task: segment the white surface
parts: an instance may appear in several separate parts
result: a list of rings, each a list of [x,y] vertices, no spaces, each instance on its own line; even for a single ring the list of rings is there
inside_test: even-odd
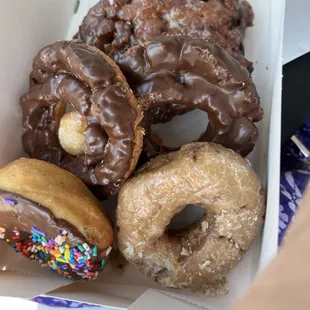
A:
[[[0,297],[0,301],[1,309],[6,310],[44,310],[51,309],[48,307],[41,307],[37,304],[35,302],[27,301],[22,299],[6,297]]]
[[[297,58],[310,51],[310,29],[309,25],[310,11],[310,0],[286,0],[285,24],[284,33],[284,41],[283,62],[284,64]]]
[[[246,37],[246,53],[248,58],[254,62],[255,70],[253,75],[265,113],[265,118],[259,125],[261,136],[255,150],[250,157],[253,166],[260,175],[263,183],[269,190],[266,222],[263,240],[256,240],[243,259],[229,275],[230,293],[225,297],[218,299],[211,299],[181,291],[164,290],[165,295],[174,296],[176,302],[182,300],[199,305],[206,309],[219,310],[227,309],[230,304],[248,288],[259,265],[263,266],[277,252],[278,215],[279,197],[278,193],[279,179],[280,134],[281,83],[282,33],[285,0],[251,0],[256,16],[254,28],[249,30]],[[88,3],[94,1],[81,1],[81,14],[72,20],[72,11],[75,4],[75,0],[65,0],[43,1],[34,0],[22,1],[13,0],[2,3],[0,14],[0,37],[5,38],[6,48],[0,49],[0,88],[0,100],[1,104],[0,127],[4,122],[5,127],[0,128],[0,164],[4,164],[18,156],[21,150],[20,140],[20,117],[18,98],[27,89],[31,60],[40,47],[57,39],[66,38],[68,28],[70,35],[76,32],[77,26],[87,10]],[[146,296],[142,293],[150,294],[149,288],[160,289],[130,266],[120,276],[108,263],[107,268],[96,283],[76,283],[52,292],[51,295],[83,301],[119,307],[127,307],[136,301],[138,305],[133,309],[148,309],[147,302],[141,302]],[[0,295],[15,296],[33,296],[69,283],[60,278],[54,277],[47,271],[17,255],[12,255],[12,251],[4,244],[0,242],[0,266],[4,266],[11,272],[0,272]],[[160,310],[165,308],[159,299],[157,305]],[[272,123],[270,127],[271,106],[272,108]],[[2,280],[9,280],[9,286]],[[269,137],[271,146],[268,152]]]

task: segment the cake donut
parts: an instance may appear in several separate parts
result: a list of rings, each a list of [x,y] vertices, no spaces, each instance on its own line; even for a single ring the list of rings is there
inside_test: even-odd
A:
[[[25,132],[22,138],[24,148],[30,157],[44,160],[66,169],[77,176],[95,192],[106,198],[116,193],[122,184],[129,176],[135,167],[141,151],[143,131],[139,125],[142,115],[137,102],[123,75],[115,63],[98,49],[73,41],[59,41],[42,49],[33,60],[33,68],[30,76],[31,86],[28,92],[20,99],[23,115],[23,121]],[[66,111],[69,105],[74,111]]]
[[[190,288],[194,290],[203,290],[223,282],[227,273],[241,258],[262,226],[265,209],[265,195],[259,178],[245,159],[238,154],[217,144],[196,142],[184,146],[178,151],[156,157],[142,167],[138,174],[126,182],[119,195],[117,212],[118,240],[119,248],[127,260],[150,278],[163,286],[177,288]],[[184,230],[174,234],[169,233],[167,228],[172,218],[188,204],[198,205],[205,209],[205,214],[201,219]]]
[[[141,102],[141,106],[144,113],[143,125],[145,129],[144,150],[148,159],[168,150],[154,140],[151,134],[151,124],[162,123],[169,121],[174,117],[195,109],[199,109],[208,113],[209,123],[205,133],[200,137],[200,141],[205,141],[218,143],[245,156],[251,152],[258,138],[258,131],[254,123],[260,121],[263,117],[263,111],[260,105],[260,99],[257,93],[256,88],[247,70],[221,48],[200,39],[193,39],[189,37],[161,35],[150,43],[134,47],[126,52],[119,60],[120,67],[130,83],[134,92]]]
[[[252,72],[252,64],[244,56],[243,40],[246,28],[253,25],[254,13],[248,2],[244,0],[211,0],[207,1],[191,0],[101,0],[90,10],[84,19],[75,38],[81,40],[87,44],[94,45],[117,61],[119,55],[131,47],[154,39],[162,33],[185,35],[206,40],[213,44],[217,44]]]
[[[60,168],[46,162],[34,159],[19,159],[2,168],[0,172],[0,239],[13,247],[15,251],[66,278],[83,279],[91,280],[97,278],[99,272],[103,269],[109,254],[112,249],[114,234],[110,220],[100,209],[100,204],[83,183],[72,174]]]

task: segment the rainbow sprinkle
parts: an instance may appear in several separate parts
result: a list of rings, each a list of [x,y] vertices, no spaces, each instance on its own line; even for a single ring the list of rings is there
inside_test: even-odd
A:
[[[11,205],[16,205],[17,203],[15,200],[7,198],[3,198],[3,202],[8,204]]]
[[[68,232],[67,230],[62,230],[56,238],[47,239],[46,234],[32,225],[31,230],[30,237],[23,240],[21,238],[21,232],[17,229],[12,230],[12,241],[6,238],[6,242],[11,243],[16,253],[20,253],[27,257],[40,263],[42,267],[48,267],[52,272],[56,272],[65,277],[70,278],[73,276],[78,276],[84,279],[93,280],[98,277],[98,271],[103,269],[107,258],[98,261],[98,249],[96,246],[92,248],[86,243],[80,244],[75,247],[71,247],[67,244],[66,244]],[[0,239],[5,239],[6,229],[0,226]]]
[[[5,239],[5,230],[6,232],[5,228],[1,227],[0,228],[0,239],[3,239],[1,240]]]
[[[40,236],[46,237],[46,234],[40,231],[33,226],[31,228],[31,232],[39,237]]]

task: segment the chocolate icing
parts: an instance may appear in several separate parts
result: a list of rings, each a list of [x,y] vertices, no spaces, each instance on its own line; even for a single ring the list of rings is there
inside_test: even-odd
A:
[[[244,56],[243,40],[246,28],[253,25],[254,14],[252,9],[248,2],[244,0],[212,0],[206,1],[192,0],[100,0],[88,13],[79,29],[79,31],[75,37],[90,45],[94,45],[116,60],[117,61],[119,55],[123,54],[125,50],[138,44],[153,40],[159,35],[163,33],[185,35],[206,40],[214,44],[218,44],[250,71],[252,71],[252,63],[246,60]]]
[[[10,239],[13,234],[12,230],[16,228],[23,232],[28,236],[32,226],[36,227],[40,230],[44,231],[49,238],[55,237],[64,229],[68,231],[67,240],[67,244],[72,247],[85,243],[87,241],[77,228],[63,219],[58,219],[46,208],[17,194],[4,191],[0,191],[0,226],[4,227],[8,231],[6,234],[6,238]],[[9,204],[4,201],[8,199],[14,201],[14,205]],[[21,242],[22,238],[17,241],[11,240],[11,243]]]
[[[258,130],[253,123],[262,119],[263,111],[260,107],[260,100],[253,82],[247,70],[231,57],[221,48],[203,40],[180,36],[169,36],[161,35],[149,44],[135,47],[129,50],[119,59],[120,67],[130,82],[135,94],[140,98],[144,112],[144,124],[146,131],[144,149],[148,158],[153,157],[163,151],[161,146],[151,139],[150,127],[152,123],[160,123],[170,121],[175,115],[179,115],[191,110],[200,109],[208,112],[209,122],[206,132],[201,136],[200,141],[207,141],[221,144],[245,156],[253,149],[258,136]]]
[[[124,176],[128,171],[133,153],[133,143],[135,136],[133,125],[137,115],[129,100],[124,87],[119,81],[113,68],[102,56],[83,44],[76,42],[69,42],[61,41],[43,48],[33,60],[33,70],[30,76],[32,86],[27,94],[22,97],[20,102],[22,107],[25,132],[22,139],[25,151],[32,157],[48,161],[64,168],[81,178],[86,184],[91,186],[102,185],[106,186],[104,190],[107,196],[113,194],[117,189]],[[84,142],[85,156],[74,157],[64,151],[60,145],[57,134],[60,118],[65,114],[66,104],[70,104],[79,112],[87,117],[88,125],[85,131],[85,138]]]
[[[39,204],[14,193],[4,191],[0,190],[0,227],[5,229],[5,241],[15,248],[18,243],[27,244],[32,241],[32,234],[31,230],[33,226],[37,229],[45,233],[47,240],[57,237],[61,231],[66,230],[67,234],[66,244],[71,248],[87,243],[90,247],[94,247],[86,239],[77,228],[65,220],[56,218],[51,211]],[[106,249],[98,249],[98,255],[95,257],[91,257],[91,263],[94,265],[93,272],[101,270],[100,264],[103,258],[106,258]],[[66,270],[73,277],[78,277],[68,263]],[[51,258],[50,254],[45,257],[42,257],[43,262],[40,263],[45,265]],[[18,239],[15,237],[14,229],[18,229],[19,233]]]

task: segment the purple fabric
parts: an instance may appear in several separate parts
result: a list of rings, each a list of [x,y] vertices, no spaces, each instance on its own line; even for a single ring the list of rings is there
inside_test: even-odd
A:
[[[300,202],[303,194],[307,186],[310,176],[310,159],[306,159],[296,146],[292,141],[288,141],[282,149],[281,158],[280,194],[279,235],[279,244],[281,244],[287,227],[295,215],[296,209]],[[310,119],[308,119],[300,129],[295,134],[304,145],[310,150]]]
[[[289,224],[295,215],[296,209],[301,200],[302,196],[310,177],[310,159],[306,160],[303,155],[292,141],[288,141],[282,148],[281,157],[280,197],[279,224],[279,245],[283,239],[286,230]],[[91,307],[98,308],[98,306],[83,303],[79,303],[68,300],[63,300],[47,297],[40,297],[33,298],[33,301],[55,307],[76,308]],[[296,135],[310,151],[310,119],[297,131]]]
[[[32,299],[32,301],[34,301],[38,303],[53,307],[66,308],[73,308],[75,309],[88,307],[89,308],[93,308],[94,310],[102,308],[100,306],[83,303],[81,303],[69,300],[59,299],[53,298],[51,297],[39,296]]]

